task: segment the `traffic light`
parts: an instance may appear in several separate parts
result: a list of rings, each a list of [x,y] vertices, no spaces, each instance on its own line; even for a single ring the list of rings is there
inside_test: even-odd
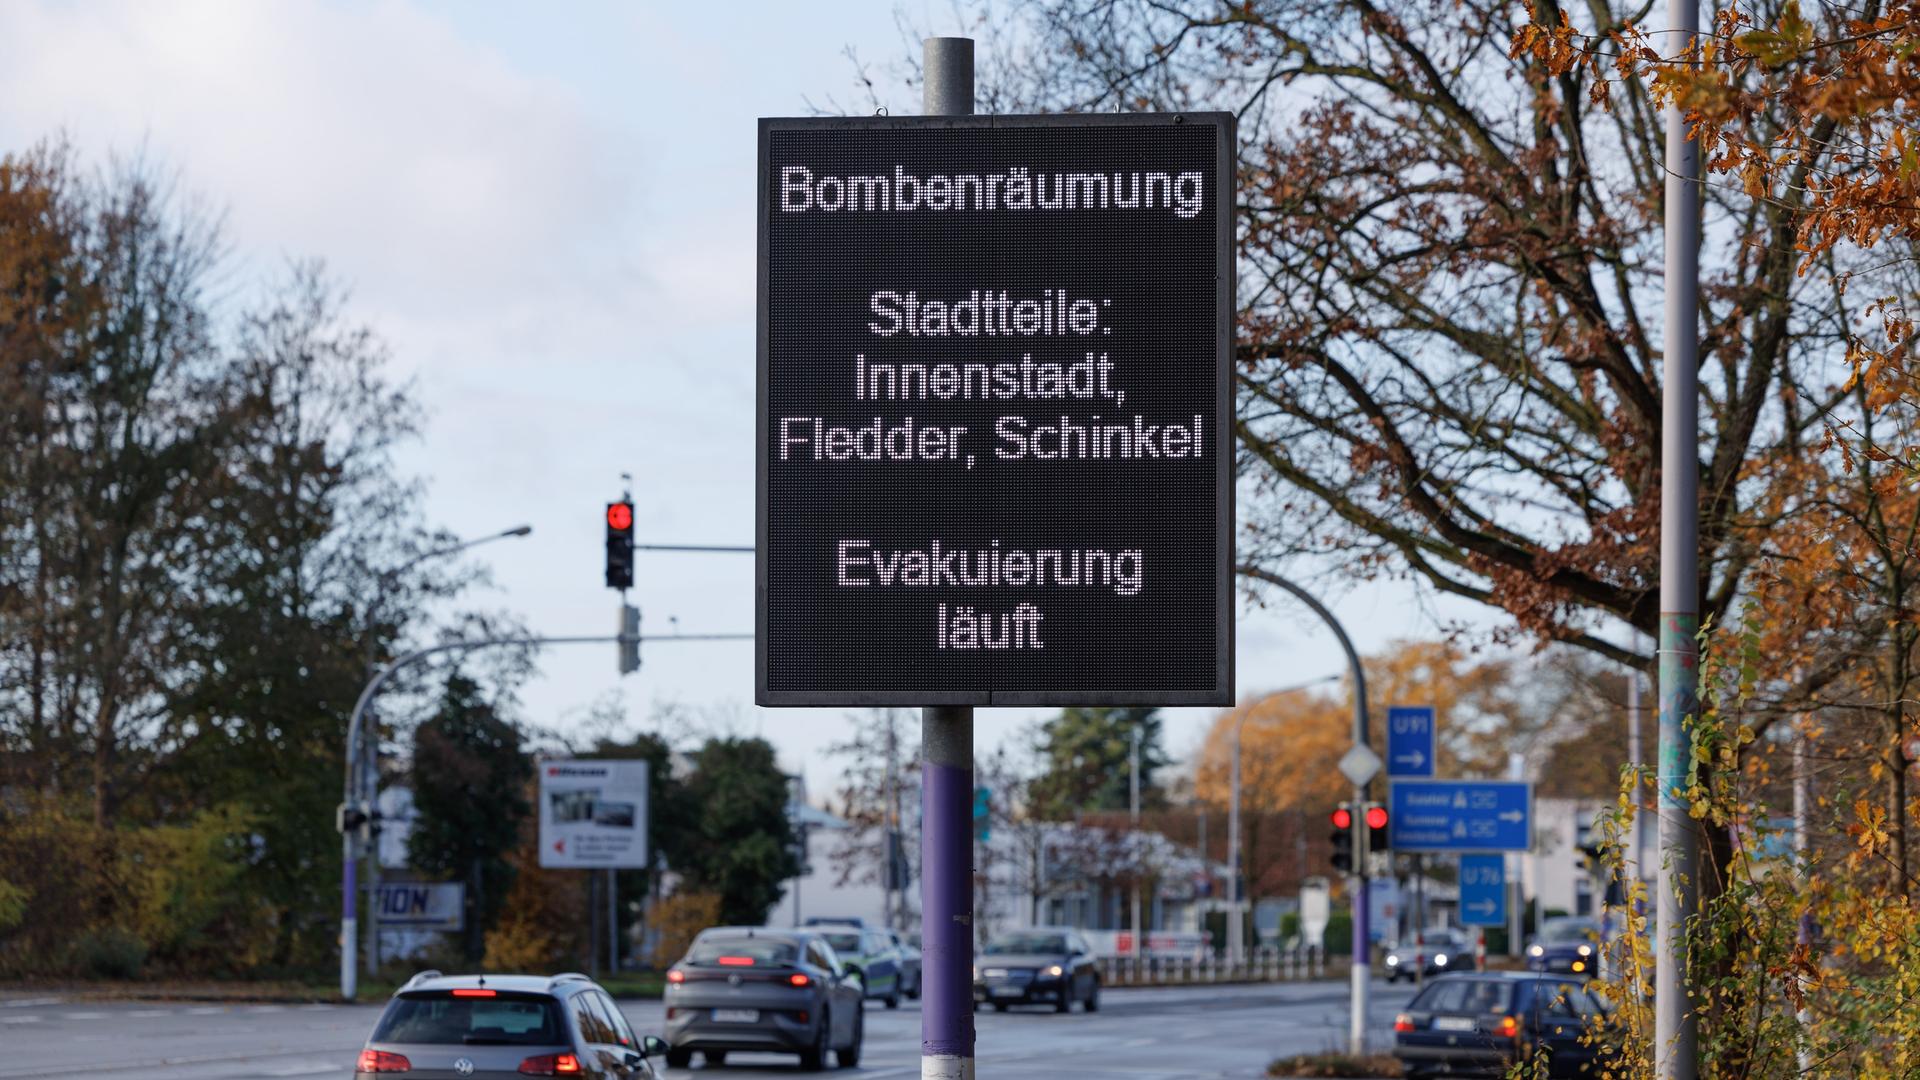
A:
[[[639,670],[640,666],[639,646],[640,642],[640,610],[632,605],[622,604],[619,631],[619,673],[625,675]]]
[[[1369,834],[1368,851],[1383,853],[1389,851],[1388,833],[1389,815],[1385,806],[1377,803],[1368,804],[1365,814],[1365,820]]]
[[[608,587],[621,590],[629,589],[633,584],[634,524],[633,503],[623,500],[607,504],[605,520],[606,526],[606,547],[605,582]]]
[[[369,838],[371,833],[372,815],[363,807],[342,803],[336,807],[336,830],[344,834],[353,834],[363,841]]]
[[[1332,847],[1331,863],[1336,870],[1343,874],[1352,873],[1355,866],[1355,854],[1353,848],[1353,814],[1348,804],[1343,803],[1331,813],[1332,832],[1330,836]]]

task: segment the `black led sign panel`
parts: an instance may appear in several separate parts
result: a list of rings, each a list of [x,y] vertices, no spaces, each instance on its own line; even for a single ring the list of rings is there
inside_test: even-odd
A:
[[[759,341],[757,701],[766,705],[880,705],[1231,704],[1232,688],[1232,517],[1233,118],[1227,114],[761,120],[759,136]]]

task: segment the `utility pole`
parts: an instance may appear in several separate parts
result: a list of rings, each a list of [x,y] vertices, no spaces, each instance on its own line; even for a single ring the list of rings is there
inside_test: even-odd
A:
[[[1242,777],[1241,768],[1242,731],[1247,711],[1243,708],[1235,723],[1231,766],[1229,821],[1229,917],[1226,929],[1226,945],[1229,963],[1240,963],[1244,950],[1244,931],[1240,906],[1241,898],[1240,867]]]
[[[972,884],[973,710],[966,706],[931,706],[922,709],[922,923],[923,929],[922,1080],[974,1080]],[[935,116],[967,116],[974,112],[974,40],[948,37],[923,40],[923,113]]]
[[[1688,938],[1696,908],[1699,880],[1696,831],[1683,787],[1693,754],[1689,724],[1698,714],[1699,567],[1698,562],[1698,365],[1700,201],[1700,148],[1690,135],[1682,105],[1670,99],[1665,109],[1664,249],[1665,253],[1660,605],[1658,634],[1659,678],[1659,756],[1657,772],[1661,860],[1656,902],[1655,1075],[1660,1080],[1694,1080],[1697,1068],[1697,1016],[1689,1005]],[[1698,0],[1669,0],[1670,36],[1690,65],[1697,60]]]

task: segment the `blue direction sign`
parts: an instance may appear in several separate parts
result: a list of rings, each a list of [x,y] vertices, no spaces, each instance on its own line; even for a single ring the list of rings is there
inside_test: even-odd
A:
[[[1460,921],[1465,925],[1498,927],[1507,925],[1507,892],[1505,874],[1505,856],[1501,854],[1467,854],[1460,857],[1459,898]]]
[[[1399,706],[1388,709],[1387,770],[1389,777],[1431,777],[1434,773],[1435,713],[1432,706]]]
[[[1403,852],[1470,852],[1523,851],[1531,848],[1532,785],[1521,781],[1398,780],[1391,781],[1389,836],[1392,849]]]

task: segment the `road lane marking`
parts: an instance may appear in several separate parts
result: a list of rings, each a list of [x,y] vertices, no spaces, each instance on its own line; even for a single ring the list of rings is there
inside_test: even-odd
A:
[[[64,1000],[57,997],[46,997],[42,998],[36,998],[14,999],[0,1002],[0,1007],[13,1008],[27,1008],[63,1004]]]

